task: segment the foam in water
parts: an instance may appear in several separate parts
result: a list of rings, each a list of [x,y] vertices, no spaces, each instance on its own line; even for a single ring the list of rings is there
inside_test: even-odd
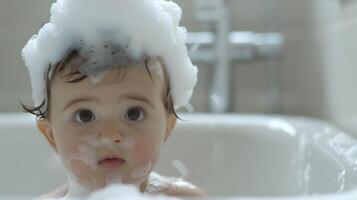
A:
[[[23,50],[23,57],[30,74],[35,106],[39,106],[45,98],[45,81],[43,77],[47,71],[50,64],[53,65],[60,61],[71,50],[76,49],[80,50],[81,54],[90,58],[88,63],[100,67],[111,64],[116,60],[111,58],[112,53],[119,54],[125,52],[130,59],[134,61],[146,56],[162,58],[169,76],[175,108],[188,105],[195,84],[197,80],[197,67],[193,65],[188,55],[185,44],[187,32],[185,28],[179,26],[182,13],[181,8],[173,2],[161,0],[67,0],[59,0],[52,5],[50,22],[44,25],[37,34],[30,39]],[[98,80],[101,76],[93,78]]]
[[[144,195],[140,193],[132,187],[128,186],[113,185],[101,191],[99,191],[91,195],[87,200],[118,200],[122,199],[141,200],[146,200],[144,199],[150,200],[177,200],[177,198],[170,197],[164,196],[158,196]]]
[[[107,187],[92,194],[86,197],[75,197],[67,196],[59,199],[49,198],[45,199],[48,200],[128,200],[126,199],[135,200],[180,200],[177,198],[160,195],[155,195],[143,194],[138,191],[135,187],[127,185],[112,185],[108,187]]]

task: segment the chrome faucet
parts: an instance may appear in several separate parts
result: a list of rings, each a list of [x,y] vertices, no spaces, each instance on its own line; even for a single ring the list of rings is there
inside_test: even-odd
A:
[[[226,3],[222,0],[195,0],[196,12],[196,17],[199,22],[213,24],[216,32],[190,32],[188,35],[188,45],[192,47],[193,51],[190,51],[190,56],[193,62],[209,64],[213,66],[213,81],[210,89],[209,102],[209,112],[220,113],[230,111],[231,97],[230,93],[231,89],[231,66],[233,62],[251,61],[258,58],[269,59],[274,59],[280,57],[283,38],[280,33],[261,33],[245,32],[231,31],[231,11]],[[204,45],[204,49],[199,47]]]

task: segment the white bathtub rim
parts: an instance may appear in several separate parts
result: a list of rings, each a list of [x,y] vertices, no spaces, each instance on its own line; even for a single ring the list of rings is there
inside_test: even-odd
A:
[[[356,200],[357,198],[357,189],[353,190],[339,193],[332,193],[316,195],[298,196],[289,196],[283,197],[285,196],[279,197],[232,197],[228,199],[235,200]]]

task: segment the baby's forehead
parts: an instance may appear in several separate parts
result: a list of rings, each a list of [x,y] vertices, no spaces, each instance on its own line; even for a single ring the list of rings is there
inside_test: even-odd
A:
[[[83,75],[90,78],[96,78],[100,77],[103,72],[109,71],[113,69],[125,70],[129,68],[141,69],[147,71],[150,75],[153,74],[158,75],[163,79],[167,76],[165,67],[161,58],[157,57],[153,57],[147,56],[140,59],[134,59],[130,57],[121,56],[118,58],[109,58],[105,56],[101,57],[99,55],[91,54],[84,55],[76,50],[74,50],[66,56],[55,68],[60,68],[54,70],[57,71],[63,71],[62,75],[67,76],[65,75],[72,74]],[[55,71],[55,76],[57,74]]]
[[[80,66],[79,71],[83,74],[89,77],[100,73],[104,71],[119,67],[127,67],[131,66],[140,67],[147,67],[147,62],[150,57],[143,55],[133,55],[129,50],[127,45],[116,45],[112,43],[107,43],[103,42],[96,44],[89,43],[82,41],[79,48],[79,52],[82,57],[86,58],[86,62]]]
[[[72,53],[59,64],[61,65],[56,67],[61,68],[63,70],[57,70],[53,76],[54,82],[52,82],[52,86],[60,84],[60,85],[65,84],[72,88],[74,82],[78,86],[83,85],[83,81],[90,85],[103,84],[109,84],[117,82],[128,82],[127,78],[128,79],[133,79],[132,82],[136,86],[128,84],[127,86],[130,88],[137,86],[143,87],[148,86],[153,84],[159,87],[162,92],[165,92],[168,85],[168,78],[165,67],[163,63],[159,57],[148,57],[141,63],[135,63],[125,66],[115,63],[101,71],[91,74],[82,73],[81,67],[88,67],[88,58],[85,57],[77,52]]]

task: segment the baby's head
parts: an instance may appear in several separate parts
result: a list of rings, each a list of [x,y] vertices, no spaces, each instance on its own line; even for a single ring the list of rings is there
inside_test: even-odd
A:
[[[151,172],[159,153],[160,146],[167,139],[175,125],[176,117],[170,90],[169,80],[162,61],[158,58],[146,58],[141,64],[135,64],[128,66],[112,66],[108,69],[100,73],[101,77],[96,82],[90,77],[82,73],[81,66],[85,66],[88,59],[81,57],[77,50],[73,50],[62,60],[51,68],[46,79],[46,100],[43,105],[44,111],[40,108],[26,109],[32,113],[36,113],[34,109],[40,114],[37,124],[39,129],[46,138],[48,142],[60,156],[70,177],[73,181],[89,190],[95,190],[112,183],[128,183],[139,184],[144,187],[147,176]]]
[[[55,64],[48,67],[47,71],[44,75],[45,85],[44,90],[45,97],[39,105],[34,107],[23,105],[23,109],[31,114],[36,115],[38,119],[50,119],[50,111],[52,103],[51,102],[53,92],[52,91],[52,87],[58,82],[73,83],[78,83],[86,79],[91,82],[93,86],[103,81],[102,79],[110,74],[116,74],[118,81],[125,79],[128,70],[131,71],[135,70],[140,72],[145,71],[148,77],[157,88],[162,87],[162,103],[168,115],[174,115],[178,119],[174,106],[173,99],[171,93],[170,81],[164,63],[160,57],[145,57],[140,60],[140,62],[133,60],[129,55],[119,56],[118,63],[112,62],[106,63],[106,68],[100,68],[104,65],[99,66],[90,66],[90,57],[89,59],[81,55],[80,54],[79,50],[75,49],[70,51],[62,60]],[[114,57],[118,50],[109,50]],[[156,84],[155,79],[160,78],[160,82]],[[104,48],[109,48],[110,45],[104,44]],[[133,79],[139,79],[142,77],[136,77]],[[126,64],[123,64],[123,60],[125,60]],[[126,52],[119,52],[122,54]],[[130,87],[126,89],[131,89]]]
[[[69,175],[70,189],[77,192],[81,189],[91,191],[112,183],[126,183],[137,184],[142,190],[145,186],[147,177],[156,161],[161,144],[168,138],[176,123],[176,109],[188,104],[197,80],[197,69],[190,61],[185,44],[186,29],[179,26],[182,11],[175,3],[159,0],[109,0],[104,2],[100,0],[59,0],[52,6],[50,23],[46,24],[28,43],[23,50],[23,56],[30,73],[35,104],[32,108],[24,106],[26,110],[38,116],[37,126],[49,143],[60,156]]]

